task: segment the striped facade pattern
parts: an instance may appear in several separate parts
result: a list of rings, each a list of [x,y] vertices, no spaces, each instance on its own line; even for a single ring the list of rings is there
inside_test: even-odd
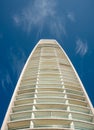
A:
[[[55,40],[40,40],[29,57],[23,70],[18,82],[15,90],[10,104],[3,124],[1,130],[55,130],[94,130],[94,116],[92,104],[91,104],[89,99],[83,86],[72,64],[62,48],[61,47]]]

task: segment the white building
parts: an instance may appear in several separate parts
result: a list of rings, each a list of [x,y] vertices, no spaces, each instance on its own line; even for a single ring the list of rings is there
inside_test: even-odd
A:
[[[20,77],[16,87],[10,104],[6,115],[1,129],[2,130],[54,130],[94,130],[94,120],[93,109],[92,105],[82,84],[72,64],[62,48],[61,47],[55,40],[40,40],[34,49],[29,57],[23,70]]]

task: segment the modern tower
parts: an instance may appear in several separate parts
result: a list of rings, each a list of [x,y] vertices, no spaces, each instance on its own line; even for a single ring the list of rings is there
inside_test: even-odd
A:
[[[2,126],[1,130],[94,130],[94,114],[92,105],[89,99],[81,81],[77,73],[68,57],[62,48],[57,42],[56,40],[40,40],[33,50],[28,59],[26,63],[19,79],[13,95],[7,112]]]

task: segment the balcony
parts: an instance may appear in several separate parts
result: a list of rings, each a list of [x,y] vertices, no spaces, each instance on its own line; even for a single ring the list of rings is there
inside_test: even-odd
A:
[[[43,91],[50,92],[63,92],[64,90],[63,91],[62,86],[58,87],[59,86],[54,87],[56,86],[49,86],[43,85],[39,85],[39,87],[37,89],[38,92],[45,92]]]
[[[79,100],[84,101],[86,100],[84,96],[81,96],[76,94],[72,94],[68,93],[70,94],[67,93],[67,98],[75,99]]]
[[[31,118],[31,114],[33,113],[25,111],[21,113],[18,112],[18,113],[11,114],[10,117],[10,121],[22,120],[25,119],[23,120],[27,119],[30,119]]]
[[[90,108],[82,106],[74,105],[71,104],[70,107],[70,111],[79,112],[86,114],[90,114],[91,113]]]
[[[76,90],[77,92],[77,90],[80,91],[82,90],[80,86],[78,85],[74,86],[70,84],[71,85],[64,85],[66,89]]]
[[[17,96],[16,95],[16,100],[28,98],[34,98],[35,94],[34,96],[34,93],[32,93],[28,92],[30,93],[21,94]]]
[[[74,121],[75,129],[78,130],[94,130],[94,123],[83,122],[79,121]]]
[[[36,91],[35,90],[34,88],[26,89],[28,88],[22,90],[18,90],[18,95],[21,94],[30,93],[28,92],[32,93]]]
[[[29,111],[33,109],[33,105],[31,104],[27,104],[25,105],[21,105],[12,107],[12,112],[14,113],[18,112]]]
[[[47,128],[50,129],[48,128],[53,129],[57,129],[55,128],[59,129],[60,129],[60,128],[65,130],[70,128],[70,123],[72,122],[68,120],[56,119],[36,119],[32,122],[34,122],[34,128],[38,128],[40,129],[44,128],[42,129],[46,128],[45,129]]]
[[[58,88],[62,88],[62,84],[56,84],[52,83],[54,84],[38,84],[38,88],[54,88],[52,89]]]
[[[54,98],[58,97],[56,98],[60,97],[64,97],[66,95],[64,93],[60,92],[55,92],[47,91],[44,91],[36,93],[36,96],[39,98],[40,97],[44,98],[42,97],[47,98],[49,97],[52,98],[54,97]]]
[[[78,120],[83,121],[92,122],[93,116],[85,114],[77,113],[72,113],[72,118]]]
[[[68,99],[69,104],[77,105],[80,106],[87,107],[88,103],[87,105],[87,102],[74,99]]]
[[[58,104],[50,103],[52,104],[48,103],[46,104],[42,103],[38,103],[40,104],[35,104],[36,111],[37,110],[67,110],[67,105],[63,104],[62,104],[56,103]]]
[[[61,86],[61,82],[62,81],[58,80],[53,79],[55,80],[50,80],[46,79],[48,80],[40,80],[39,79],[38,84],[52,84],[50,85],[55,84],[60,84]]]
[[[41,103],[46,104],[47,103],[52,104],[50,103],[55,104],[61,103],[60,104],[67,102],[66,101],[64,98],[36,98],[36,103]]]
[[[30,128],[30,121],[28,120],[23,120],[21,121],[17,120],[19,121],[15,121],[11,122],[13,121],[9,122],[8,122],[7,126],[8,124],[8,130],[16,130],[23,129],[21,130],[25,129]]]
[[[28,104],[32,103],[31,104],[35,101],[34,100],[33,98],[25,98],[27,99],[22,99],[14,101],[14,105],[16,106],[21,105]]]
[[[66,93],[75,94],[82,96],[83,96],[83,92],[81,91],[69,89],[65,89],[66,91]]]
[[[19,90],[30,89],[35,89],[36,87],[36,85],[34,84],[32,85],[23,85],[19,87]]]

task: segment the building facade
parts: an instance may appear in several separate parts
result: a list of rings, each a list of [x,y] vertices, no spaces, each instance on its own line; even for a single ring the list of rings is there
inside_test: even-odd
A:
[[[26,63],[19,79],[12,98],[7,112],[2,126],[1,130],[46,130],[60,130],[58,129],[67,130],[94,130],[94,116],[93,109],[92,105],[82,84],[80,79],[71,62],[66,54],[60,45],[54,40],[40,40],[33,50],[28,59]]]

